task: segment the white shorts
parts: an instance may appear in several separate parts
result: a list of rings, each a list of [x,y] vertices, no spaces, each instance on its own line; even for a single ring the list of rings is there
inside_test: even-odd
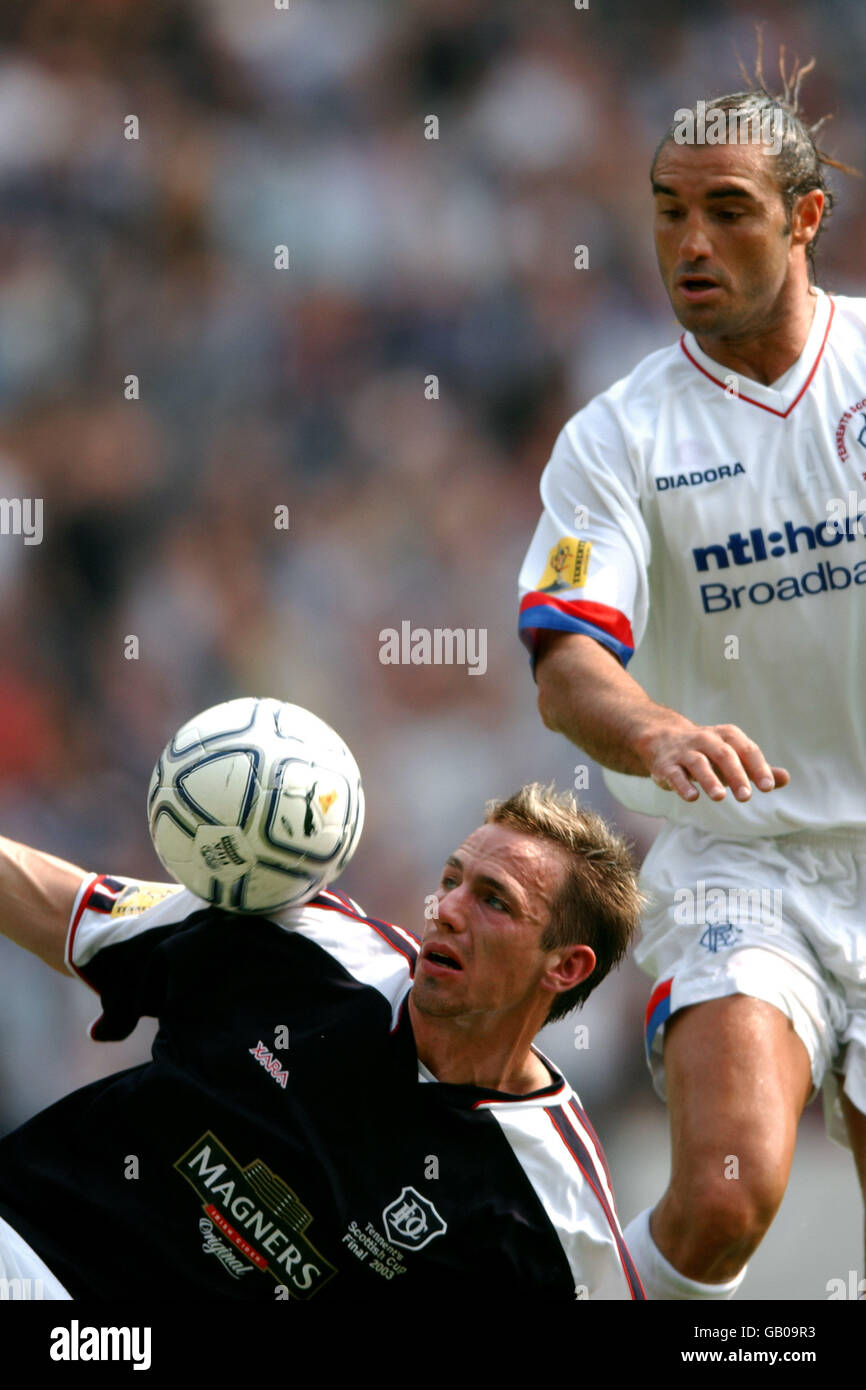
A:
[[[844,1146],[848,1142],[839,1099],[840,1076],[846,1093],[859,1110],[866,1112],[866,835],[832,831],[739,841],[722,840],[702,831],[669,823],[658,836],[642,868],[641,888],[650,898],[635,959],[657,981],[646,1011],[646,1051],[656,1090],[664,1098],[663,1037],[665,1019],[682,1007],[733,994],[743,994],[770,1002],[786,1014],[808,1051],[815,1090],[823,1086],[828,1134]]]
[[[38,1255],[6,1221],[0,1218],[0,1300],[71,1300],[71,1296]]]

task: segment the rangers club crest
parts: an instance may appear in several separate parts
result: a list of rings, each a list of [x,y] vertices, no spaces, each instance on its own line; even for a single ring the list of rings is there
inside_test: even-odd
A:
[[[835,440],[838,456],[843,463],[852,458],[859,459],[861,450],[866,450],[866,396],[851,405],[840,418],[835,433]],[[858,463],[858,467],[862,467],[862,463]]]
[[[383,1220],[388,1239],[394,1244],[408,1250],[417,1250],[423,1248],[433,1239],[447,1230],[447,1223],[442,1219],[432,1202],[410,1186],[404,1186],[399,1197],[383,1209]]]

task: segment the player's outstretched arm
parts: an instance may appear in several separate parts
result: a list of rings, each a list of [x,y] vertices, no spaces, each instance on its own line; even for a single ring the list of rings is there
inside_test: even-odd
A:
[[[723,800],[729,787],[739,801],[749,800],[753,784],[764,792],[786,785],[790,776],[784,769],[770,766],[759,747],[735,725],[698,726],[678,712],[653,702],[608,649],[590,637],[580,634],[550,632],[540,634],[536,669],[539,709],[545,725],[570,739],[603,766],[618,772],[651,777],[664,790],[673,790],[685,801],[697,800],[701,788],[712,800]]]
[[[69,921],[76,895],[83,881],[90,876],[84,870],[48,854],[0,837],[0,933],[37,955],[52,967],[66,974],[64,954]]]

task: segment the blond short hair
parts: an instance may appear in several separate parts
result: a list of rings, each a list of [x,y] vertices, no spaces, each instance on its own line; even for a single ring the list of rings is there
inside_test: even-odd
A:
[[[553,787],[534,783],[523,786],[507,799],[487,803],[484,823],[502,825],[555,844],[563,851],[566,879],[550,902],[550,921],[540,941],[544,950],[575,944],[589,945],[596,955],[596,966],[591,975],[578,986],[556,997],[546,1020],[552,1023],[581,1005],[607,974],[623,959],[637,929],[643,899],[638,889],[636,872],[628,846],[597,813],[579,806],[571,791],[557,793]]]

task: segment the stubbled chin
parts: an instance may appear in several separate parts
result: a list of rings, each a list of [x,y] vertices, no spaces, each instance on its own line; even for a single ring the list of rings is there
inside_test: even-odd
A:
[[[413,1005],[418,1014],[429,1017],[437,1017],[441,1018],[457,1015],[462,1011],[460,1006],[453,1000],[449,1000],[429,989],[418,989],[416,984],[412,990]]]
[[[709,303],[704,305],[691,303],[674,297],[671,302],[675,315],[682,326],[689,331],[713,332],[724,331],[726,319],[719,314],[718,305]]]

